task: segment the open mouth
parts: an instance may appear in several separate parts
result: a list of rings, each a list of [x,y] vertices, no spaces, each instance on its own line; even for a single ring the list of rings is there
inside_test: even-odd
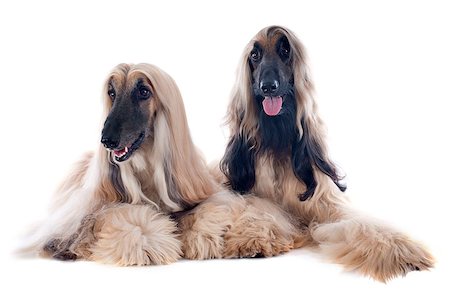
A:
[[[143,134],[145,133],[141,133],[139,136],[133,143],[126,146],[120,149],[109,150],[114,154],[114,156],[116,161],[121,162],[126,160],[131,157],[131,156],[135,150],[136,151],[140,146],[144,140],[145,135]]]
[[[275,116],[279,114],[282,108],[283,100],[282,96],[277,96],[273,97],[269,96],[265,96],[263,102],[262,100],[263,108],[264,112],[269,116]]]

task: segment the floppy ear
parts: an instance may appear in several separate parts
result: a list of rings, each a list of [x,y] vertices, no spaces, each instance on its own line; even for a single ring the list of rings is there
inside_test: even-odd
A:
[[[220,163],[220,169],[229,180],[228,184],[233,190],[242,194],[247,192],[255,185],[254,149],[248,140],[244,138],[241,134],[235,134],[231,139],[226,149],[225,154]]]
[[[155,97],[158,103],[157,110],[153,125],[154,131],[154,139],[152,151],[149,159],[154,168],[153,178],[160,200],[174,212],[191,207],[215,193],[217,189],[217,184],[209,173],[205,162],[192,142],[184,106],[181,94],[173,78],[157,67],[146,64],[137,64],[137,68],[148,77],[152,84]]]
[[[346,186],[340,182],[341,178],[337,173],[337,169],[333,163],[328,159],[324,148],[319,141],[319,140],[312,136],[311,129],[303,118],[301,122],[303,132],[301,134],[298,132],[292,147],[292,161],[294,173],[299,180],[304,182],[306,186],[306,190],[303,194],[299,195],[299,200],[304,201],[313,196],[317,183],[316,179],[314,177],[313,166],[315,166],[322,172],[331,178],[341,191],[346,191]]]

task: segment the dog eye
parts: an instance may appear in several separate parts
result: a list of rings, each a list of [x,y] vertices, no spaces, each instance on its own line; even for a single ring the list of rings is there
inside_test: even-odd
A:
[[[114,88],[113,89],[112,85],[109,85],[108,91],[107,93],[109,97],[110,97],[113,102],[116,96],[116,94]]]
[[[290,46],[287,40],[282,40],[280,44],[279,50],[280,58],[281,56],[284,60],[285,59],[289,58],[290,52]]]
[[[260,60],[261,56],[260,52],[258,51],[260,50],[254,49],[253,49],[250,54],[250,59],[251,57],[252,61],[256,62]]]
[[[151,95],[151,94],[150,90],[144,87],[143,87],[139,89],[138,94],[140,99],[144,100],[148,99]]]
[[[280,54],[284,57],[288,57],[290,52],[290,49],[288,44],[282,44],[282,46],[280,48]]]

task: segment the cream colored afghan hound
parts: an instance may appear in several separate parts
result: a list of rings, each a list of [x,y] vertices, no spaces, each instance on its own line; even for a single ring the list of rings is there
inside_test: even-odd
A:
[[[382,223],[367,217],[351,209],[344,196],[345,188],[335,166],[328,157],[324,137],[323,124],[317,113],[313,92],[313,84],[307,66],[304,47],[291,31],[283,27],[271,26],[260,31],[245,48],[240,65],[228,112],[228,119],[231,137],[220,165],[222,182],[227,184],[231,189],[241,194],[252,193],[280,206],[308,232],[298,240],[297,245],[316,245],[333,261],[341,264],[347,269],[356,271],[380,281],[385,281],[413,270],[426,270],[433,266],[433,258],[423,246],[413,241],[409,237]]]
[[[170,218],[170,214],[193,206],[216,191],[216,185],[207,171],[191,140],[182,99],[176,84],[170,76],[155,66],[147,64],[119,64],[108,76],[104,89],[105,121],[102,132],[101,143],[97,151],[88,155],[78,163],[70,175],[57,192],[49,218],[38,227],[28,240],[28,249],[60,259],[73,259],[82,258],[120,265],[166,264],[177,260],[182,254],[176,223]]]
[[[167,264],[175,261],[184,254],[187,258],[236,257],[235,251],[226,250],[227,246],[248,251],[250,256],[260,252],[259,243],[253,244],[254,237],[265,241],[271,228],[278,237],[268,244],[264,241],[265,254],[272,255],[272,250],[283,252],[292,248],[294,229],[283,211],[263,199],[238,197],[220,187],[209,172],[208,167],[192,143],[182,99],[177,86],[171,77],[157,67],[147,64],[119,64],[108,76],[103,90],[105,114],[100,146],[97,151],[88,155],[79,162],[57,192],[48,219],[38,226],[28,238],[24,251],[33,252],[63,260],[84,259],[119,265],[134,265]],[[258,217],[251,225],[256,227],[253,237],[239,236],[240,224],[254,214]],[[207,216],[221,216],[203,222],[200,214],[207,211]],[[232,240],[240,244],[237,248]],[[180,219],[180,229],[176,226]]]

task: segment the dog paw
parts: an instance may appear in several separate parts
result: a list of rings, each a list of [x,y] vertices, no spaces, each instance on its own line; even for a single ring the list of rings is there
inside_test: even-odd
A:
[[[183,257],[187,259],[215,259],[222,258],[223,244],[223,237],[225,233],[229,228],[226,217],[224,217],[224,212],[213,207],[210,209],[205,209],[212,206],[203,205],[201,210],[198,210],[186,215],[181,218],[178,224],[183,250]],[[218,219],[223,221],[217,221]]]
[[[67,261],[73,261],[78,259],[78,255],[72,252],[67,250],[68,251],[58,252],[57,254],[53,255],[53,259],[54,258],[58,260]]]
[[[390,260],[386,260],[386,264],[385,271],[380,271],[377,276],[381,276],[381,280],[387,280],[396,276],[403,276],[412,271],[423,271],[431,269],[434,265],[434,258],[427,250],[418,243],[412,241],[403,237],[394,241],[393,249],[396,251],[393,254],[394,258],[390,258]]]
[[[105,263],[113,264],[121,266],[140,265],[155,265],[168,264],[174,262],[180,258],[181,252],[181,244],[176,233],[176,224],[166,216],[155,211],[150,207],[142,205],[138,205],[122,204],[122,205],[110,208],[101,213],[98,218],[95,228],[95,232],[96,242],[89,248],[91,252],[89,259]]]
[[[189,259],[217,259],[222,257],[223,245],[223,237],[220,235],[209,234],[200,232],[192,231],[187,231],[189,232],[184,232],[181,238],[183,247],[184,258]]]
[[[369,276],[378,281],[382,282],[386,282],[398,276],[404,276],[408,273],[414,271],[425,271],[431,269],[434,263],[433,258],[430,254],[421,248],[416,244],[408,244],[409,248],[402,246],[390,248],[385,250],[386,252],[391,251],[385,256],[379,256],[378,261],[371,259],[363,265],[360,269],[365,275]],[[396,250],[403,247],[404,251],[397,252]]]
[[[252,237],[248,237],[248,235],[242,234],[230,233],[225,235],[225,243],[223,256],[227,258],[263,257],[269,257],[276,256],[289,251],[294,248],[294,243],[292,239],[281,236],[271,231],[266,234],[261,234],[264,236]]]
[[[78,255],[70,250],[72,242],[72,239],[64,240],[60,238],[54,238],[52,239],[46,243],[43,249],[42,255],[53,258],[59,260],[68,261],[72,261],[78,259]]]
[[[313,236],[315,240],[319,243],[321,250],[335,262],[341,264],[348,270],[357,272],[381,282],[385,282],[398,276],[403,276],[412,271],[420,271],[427,270],[433,267],[434,260],[431,254],[420,244],[411,240],[405,235],[390,228],[369,222],[364,222],[353,220],[345,220],[335,223],[319,225],[314,229]]]

